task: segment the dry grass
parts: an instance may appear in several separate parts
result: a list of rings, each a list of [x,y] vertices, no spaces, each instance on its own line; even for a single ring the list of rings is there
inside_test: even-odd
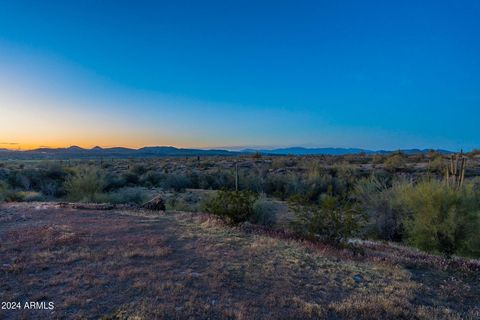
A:
[[[363,254],[298,240],[280,231],[271,232],[255,227],[229,228],[206,215],[182,213],[156,214],[124,210],[105,211],[83,210],[47,205],[36,208],[34,204],[10,205],[0,208],[0,295],[3,301],[55,301],[55,311],[0,311],[0,318],[13,319],[75,318],[162,319],[226,319],[317,319],[322,318],[345,319],[477,319],[480,315],[480,278],[474,268],[479,262],[460,260],[444,264],[440,258],[401,247],[372,243],[363,243]]]

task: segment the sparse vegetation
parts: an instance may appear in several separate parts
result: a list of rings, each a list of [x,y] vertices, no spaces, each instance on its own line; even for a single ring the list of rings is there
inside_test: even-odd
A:
[[[250,220],[252,223],[262,225],[268,227],[273,227],[276,222],[276,209],[272,202],[268,200],[266,196],[263,194],[254,202],[253,207],[253,212]]]
[[[249,191],[235,191],[221,190],[206,203],[206,211],[217,216],[231,224],[237,224],[248,221],[254,213],[254,204],[257,197],[255,194]]]
[[[402,318],[425,319],[476,319],[479,315],[480,284],[478,278],[480,262],[459,257],[479,258],[480,252],[480,159],[469,155],[464,169],[448,177],[440,154],[433,153],[424,156],[400,154],[303,157],[271,157],[179,159],[144,159],[101,161],[0,161],[0,201],[4,200],[0,207],[0,293],[4,299],[35,298],[55,299],[56,310],[72,318],[172,318],[288,318],[389,319]],[[30,201],[77,201],[66,212],[61,204],[18,204]],[[140,206],[156,196],[166,206],[148,210]],[[43,279],[41,292],[31,273]],[[238,166],[238,191],[235,191],[235,166]],[[24,311],[20,316],[31,319],[31,313]]]
[[[402,204],[406,210],[406,234],[408,238],[408,242],[421,249],[426,251],[445,254],[449,256],[455,254],[476,257],[480,257],[480,193],[470,185],[457,189],[436,181],[428,181],[406,187],[400,195]]]
[[[449,256],[455,254],[476,257],[480,257],[480,244],[478,236],[480,232],[480,195],[472,182],[461,188],[452,187],[443,181],[431,180],[424,180],[415,184],[404,181],[395,182],[390,188],[374,178],[360,181],[356,189],[356,196],[359,204],[367,215],[369,223],[365,231],[372,236],[385,240],[396,241],[403,241],[424,250]]]
[[[27,204],[5,204],[0,211],[0,281],[0,292],[4,300],[15,301],[25,298],[55,302],[55,314],[48,310],[0,310],[1,319],[85,318],[124,319],[128,318],[149,319],[163,318],[202,319],[279,319],[283,318],[304,319],[477,319],[479,314],[480,281],[478,277],[480,262],[461,259],[447,259],[422,253],[406,247],[369,242],[356,244],[364,250],[361,256],[352,251],[308,241],[292,239],[288,234],[252,228],[230,227],[218,223],[205,214],[173,213],[167,215],[136,211],[60,210],[47,205],[35,210]]]
[[[306,237],[328,242],[341,243],[353,237],[404,243],[438,254],[477,256],[475,234],[478,230],[478,177],[480,173],[480,160],[473,154],[465,154],[468,160],[459,177],[465,180],[462,188],[456,183],[445,184],[446,157],[438,152],[408,155],[399,152],[391,154],[302,157],[288,156],[271,157],[263,155],[236,159],[219,157],[142,159],[101,161],[85,160],[59,161],[9,161],[0,163],[0,199],[7,201],[73,201],[140,205],[158,194],[163,196],[167,210],[194,212],[209,212],[233,224],[240,224],[247,221],[272,228],[293,228]],[[238,192],[227,191],[235,188],[235,166],[238,166]]]
[[[339,244],[345,242],[356,234],[360,228],[363,219],[361,214],[354,208],[350,205],[346,204],[340,204],[338,198],[330,195],[325,194],[321,197],[319,206],[309,204],[307,199],[300,197],[292,197],[290,200],[290,206],[296,214],[296,218],[293,222],[294,229],[301,234],[306,236],[310,239],[318,240],[324,242],[334,244]]]
[[[365,237],[390,241],[402,241],[404,238],[404,210],[401,203],[396,196],[404,186],[403,181],[394,182],[392,186],[389,182],[375,176],[362,179],[358,181],[352,195],[357,205],[357,208],[365,214],[366,222],[362,231],[363,236]]]
[[[384,164],[386,169],[391,171],[395,171],[403,169],[406,167],[406,162],[404,158],[404,154],[398,153],[392,155],[385,160]]]
[[[7,193],[8,187],[7,183],[3,182],[5,181],[0,181],[0,203],[4,201],[7,197]]]
[[[105,188],[106,184],[104,175],[99,171],[95,169],[87,168],[81,168],[65,182],[65,187],[67,191],[68,195],[70,199],[78,201],[95,202],[96,198],[100,196],[103,192]]]

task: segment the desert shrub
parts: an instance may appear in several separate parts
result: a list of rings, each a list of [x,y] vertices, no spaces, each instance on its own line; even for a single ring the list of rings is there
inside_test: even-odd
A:
[[[271,168],[277,169],[289,167],[293,167],[297,165],[297,160],[293,157],[286,157],[288,158],[282,157],[275,157],[272,161],[271,166],[273,167]]]
[[[180,211],[197,212],[202,210],[202,204],[203,206],[202,199],[199,195],[190,192],[180,193],[175,192],[166,198],[166,203],[167,209],[172,210]]]
[[[63,184],[63,182],[53,180],[45,179],[40,184],[39,189],[41,193],[48,197],[61,197],[65,195],[65,190]]]
[[[169,189],[173,190],[177,192],[185,190],[186,188],[190,188],[192,185],[191,181],[187,175],[183,174],[168,174],[166,178],[162,182],[161,186],[165,189]]]
[[[250,220],[252,223],[259,224],[264,226],[271,227],[275,225],[276,221],[276,210],[275,206],[272,202],[267,199],[265,195],[263,195],[254,202],[253,207],[253,212]]]
[[[309,238],[323,242],[335,244],[340,244],[357,234],[363,220],[363,216],[351,206],[347,204],[342,204],[336,196],[323,195],[319,205],[314,205],[310,204],[307,198],[299,196],[295,196],[289,199],[289,207],[296,215],[292,225],[295,231]]]
[[[155,171],[147,171],[140,179],[140,184],[147,187],[156,187],[160,186],[163,179],[164,179],[164,175],[162,173]]]
[[[365,214],[366,222],[361,232],[366,236],[384,240],[395,241],[402,241],[404,234],[404,229],[403,225],[404,213],[403,206],[397,198],[398,194],[404,186],[404,182],[396,182],[392,188],[386,180],[373,176],[372,177],[359,180],[352,194],[352,198],[356,201],[358,208]]]
[[[354,166],[350,165],[344,165],[346,164],[335,167],[335,178],[334,191],[336,195],[345,196],[352,191],[354,187],[356,182],[359,179],[360,175],[358,171]]]
[[[66,177],[68,173],[65,171],[64,167],[57,162],[47,162],[39,166],[43,169],[43,176],[46,178],[58,181],[63,181]]]
[[[0,168],[0,180],[7,180],[9,175],[10,175],[11,170],[7,168],[1,167]]]
[[[104,190],[107,191],[111,191],[119,189],[126,187],[127,183],[127,182],[124,175],[121,176],[121,175],[109,172],[105,174],[104,178],[105,182],[105,186]]]
[[[334,179],[330,173],[325,172],[318,168],[311,168],[307,174],[306,179],[306,190],[305,194],[307,198],[311,201],[316,201],[321,194],[326,193],[333,190]]]
[[[100,193],[95,196],[94,202],[108,203],[115,204],[135,204],[139,205],[144,203],[149,199],[148,195],[143,188],[135,187],[127,187],[108,193]]]
[[[21,171],[12,171],[9,175],[7,179],[7,181],[12,188],[15,189],[29,190],[31,187],[31,182],[29,178],[28,178],[26,174],[24,174],[23,170],[19,170]]]
[[[0,181],[0,203],[4,201],[7,197],[8,193],[8,186],[6,182],[2,181]]]
[[[439,174],[444,174],[446,169],[446,164],[442,156],[439,155],[429,162],[429,171]]]
[[[263,190],[266,194],[271,195],[284,200],[295,194],[305,194],[305,187],[299,177],[293,174],[271,174],[266,177],[264,185]]]
[[[146,166],[142,164],[138,164],[134,166],[133,166],[132,170],[131,168],[132,173],[138,176],[140,176],[146,173],[149,170],[145,167]]]
[[[407,160],[412,163],[417,163],[424,162],[426,158],[426,155],[423,153],[416,153],[406,156]]]
[[[7,196],[6,200],[14,202],[28,202],[39,201],[43,201],[46,199],[45,198],[42,194],[42,193],[34,191],[17,191],[15,192],[11,191],[11,192],[7,194]]]
[[[64,183],[67,178],[69,174],[59,163],[54,163],[48,162],[42,166],[43,170],[41,173],[40,181],[34,181],[34,185],[35,189],[41,192],[48,197],[61,197],[65,195]]]
[[[380,164],[384,163],[385,159],[385,157],[383,155],[379,154],[374,154],[372,158],[372,163],[375,164]]]
[[[43,193],[46,197],[60,197],[64,195],[65,191],[63,185],[69,173],[59,164],[55,162],[45,162],[40,164],[36,167],[31,167],[8,171],[10,172],[6,180],[8,182],[12,189],[27,191],[35,191]]]
[[[239,188],[242,190],[250,190],[254,192],[259,193],[263,191],[263,186],[265,181],[264,177],[261,173],[256,170],[241,170],[239,173]]]
[[[181,198],[180,194],[177,192],[172,192],[174,193],[168,195],[166,198],[166,207],[168,210],[183,211],[188,211],[186,208],[187,206],[183,200]]]
[[[104,174],[97,170],[90,168],[81,168],[76,174],[71,177],[66,181],[65,186],[68,195],[71,200],[78,201],[88,201],[92,202],[104,191],[106,183]]]
[[[480,193],[470,184],[459,189],[450,187],[439,181],[425,181],[405,188],[400,195],[400,201],[407,211],[407,218],[404,220],[409,243],[423,250],[448,255],[457,254],[475,257],[480,257]]]
[[[128,186],[137,186],[139,183],[139,175],[133,172],[129,171],[123,174],[122,178],[125,182],[125,185]]]
[[[257,197],[255,194],[249,191],[233,191],[221,190],[206,203],[206,211],[217,216],[231,224],[238,224],[249,220],[253,214],[253,207]]]
[[[217,190],[224,189],[232,189],[235,184],[234,180],[234,176],[231,172],[227,172],[220,170],[216,170],[208,173],[204,176],[204,180],[201,185],[202,188],[207,189]]]
[[[399,153],[397,153],[390,156],[385,160],[384,164],[386,169],[390,171],[394,171],[405,168],[406,166],[406,161],[404,155]]]

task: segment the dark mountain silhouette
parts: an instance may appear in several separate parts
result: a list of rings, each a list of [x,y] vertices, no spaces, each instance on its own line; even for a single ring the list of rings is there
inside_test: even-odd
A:
[[[288,148],[268,149],[245,149],[240,151],[246,153],[251,153],[260,152],[261,154],[280,155],[286,155],[290,154],[295,155],[335,155],[358,154],[364,153],[367,154],[388,154],[394,152],[400,151],[406,154],[410,154],[427,153],[433,149],[409,149],[392,151],[382,150],[377,150],[377,151],[365,149],[355,148],[313,148],[293,147]],[[453,153],[452,152],[445,150],[440,149],[435,151],[445,154]]]
[[[387,154],[397,151],[391,151],[381,150],[377,151],[355,148],[308,148],[298,147],[271,149],[246,149],[239,151],[232,151],[217,149],[210,149],[208,150],[200,149],[178,148],[170,146],[163,146],[145,147],[138,149],[119,147],[104,148],[97,146],[91,149],[85,149],[78,146],[71,146],[67,148],[40,148],[32,150],[22,151],[16,150],[0,149],[0,159],[61,159],[84,158],[90,159],[101,158],[140,158],[163,157],[215,156],[235,156],[255,153],[258,152],[265,155],[335,155],[358,154],[362,153],[369,154]],[[432,149],[406,149],[401,151],[406,154],[426,153]],[[441,153],[447,154],[452,152],[445,150],[435,150]]]
[[[282,155],[286,155],[290,154],[295,155],[343,155],[348,154],[371,153],[375,153],[375,151],[361,149],[355,148],[315,148],[293,147],[288,148],[281,148],[268,150],[246,149],[241,152],[259,152],[263,154]]]
[[[32,150],[21,151],[15,150],[5,150],[0,153],[0,158],[5,159],[61,159],[84,158],[138,158],[161,157],[174,157],[197,156],[233,156],[238,155],[241,153],[224,150],[210,150],[177,148],[169,146],[151,147],[145,147],[138,149],[134,149],[122,147],[102,148],[98,146],[91,149],[86,149],[76,146],[72,146],[67,148],[40,148]]]

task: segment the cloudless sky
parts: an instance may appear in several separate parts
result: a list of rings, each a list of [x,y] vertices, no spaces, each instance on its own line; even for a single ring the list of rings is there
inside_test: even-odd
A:
[[[375,1],[82,1],[0,1],[0,148],[31,148],[41,146],[114,146],[172,145],[184,147],[280,146],[334,147],[358,147],[374,149],[422,148],[471,149],[480,145],[480,0]]]

